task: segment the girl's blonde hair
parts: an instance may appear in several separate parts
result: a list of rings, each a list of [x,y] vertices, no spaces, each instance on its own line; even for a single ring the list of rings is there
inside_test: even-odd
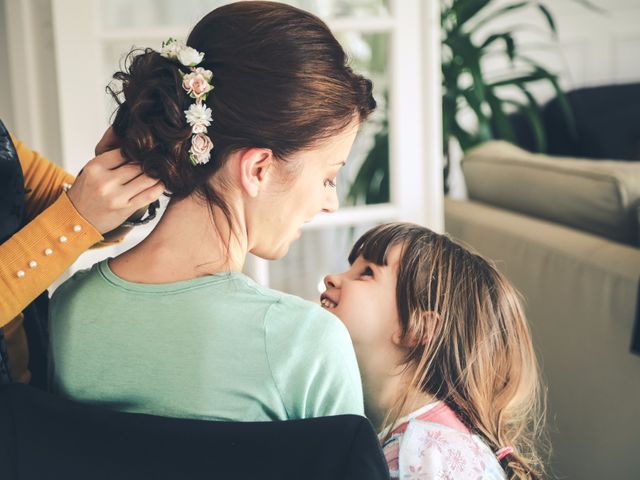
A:
[[[473,433],[478,434],[493,451],[510,445],[514,451],[500,461],[509,479],[542,479],[543,467],[540,459],[541,435],[544,419],[544,397],[539,376],[539,369],[530,334],[518,293],[492,263],[446,236],[417,225],[405,223],[393,223],[375,227],[363,235],[355,244],[349,256],[349,262],[353,263],[359,256],[380,265],[385,265],[388,253],[396,244],[401,246],[396,295],[397,305],[402,331],[402,344],[407,347],[405,371],[414,372],[410,386],[433,396],[449,405]],[[409,388],[387,415],[385,425],[395,425],[410,393]]]

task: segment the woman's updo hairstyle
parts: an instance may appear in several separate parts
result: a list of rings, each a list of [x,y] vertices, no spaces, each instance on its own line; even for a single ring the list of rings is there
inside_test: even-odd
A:
[[[121,92],[110,91],[119,104],[113,123],[114,131],[121,141],[121,148],[126,158],[141,165],[147,174],[162,181],[173,196],[180,198],[197,192],[227,212],[226,205],[206,181],[221,168],[231,152],[248,147],[270,148],[277,159],[286,160],[293,153],[309,148],[340,132],[354,120],[364,121],[375,108],[371,81],[354,73],[347,64],[346,54],[324,22],[308,12],[281,3],[261,1],[243,1],[217,8],[203,18],[193,29],[185,44],[205,54],[199,66],[212,71],[214,88],[204,103],[213,110],[213,120],[207,134],[214,144],[210,162],[194,166],[189,159],[191,128],[187,123],[184,113],[194,101],[183,89],[179,69],[188,74],[188,69],[150,49],[129,53],[127,68],[114,74],[114,79],[122,82]]]

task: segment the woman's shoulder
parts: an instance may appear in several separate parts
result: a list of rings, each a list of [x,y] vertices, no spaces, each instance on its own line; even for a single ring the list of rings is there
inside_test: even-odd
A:
[[[318,305],[294,296],[284,294],[269,307],[264,323],[265,341],[265,351],[272,376],[288,412],[288,418],[304,418],[343,414],[364,415],[362,386],[354,349],[348,332],[339,319]]]
[[[311,335],[315,335],[315,342],[332,342],[337,338],[350,338],[347,330],[343,323],[334,315],[323,308],[318,304],[290,294],[279,292],[270,306],[265,319],[265,327],[271,330],[276,329],[286,331],[292,334],[297,333],[307,338]]]
[[[56,289],[51,297],[51,301],[52,305],[62,300],[67,301],[81,290],[85,290],[95,288],[96,282],[100,282],[101,277],[99,272],[101,261],[88,268],[79,270],[65,281]]]

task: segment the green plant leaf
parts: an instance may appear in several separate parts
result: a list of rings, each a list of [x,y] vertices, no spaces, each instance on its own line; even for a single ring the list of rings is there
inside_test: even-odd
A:
[[[529,83],[541,80],[547,80],[556,79],[556,76],[542,70],[536,70],[534,66],[534,70],[528,73],[506,78],[489,83],[488,86],[491,88],[501,87],[511,85],[515,85],[519,83]]]
[[[458,0],[453,3],[451,10],[456,19],[456,24],[455,29],[459,29],[470,19],[489,4],[490,4],[492,0]]]
[[[477,21],[470,29],[470,33],[476,32],[480,28],[486,24],[494,19],[514,11],[530,6],[531,0],[527,1],[524,1],[506,6],[499,9],[489,14],[485,17]]]
[[[388,159],[389,153],[388,130],[386,126],[382,130],[375,135],[373,147],[368,153],[355,178],[351,186],[347,195],[347,201],[354,205],[361,203],[369,204],[384,203],[388,202],[390,198],[389,165]]]
[[[455,119],[452,123],[452,135],[459,143],[462,150],[466,152],[468,150],[481,143],[476,136],[462,128]]]
[[[577,138],[577,128],[575,118],[573,114],[573,110],[562,88],[559,83],[557,75],[553,74],[533,60],[525,56],[520,56],[521,60],[525,61],[533,67],[536,74],[544,76],[550,81],[553,87],[559,104],[565,118],[570,135],[575,139]]]
[[[540,3],[537,6],[544,16],[555,38],[557,38],[557,28],[554,20],[550,12],[544,4]]]
[[[481,49],[486,50],[491,44],[500,39],[501,39],[505,42],[506,50],[509,59],[513,62],[516,52],[516,47],[514,38],[511,32],[504,32],[503,33],[493,34],[488,37],[482,44],[480,47]]]
[[[498,138],[506,140],[510,142],[515,142],[515,135],[511,123],[508,119],[506,114],[503,109],[503,104],[506,103],[490,91],[487,96],[487,101],[491,108],[492,115],[491,118],[491,125],[493,136],[493,138]]]
[[[542,120],[541,109],[534,97],[524,84],[517,85],[527,98],[528,104],[521,105],[520,110],[522,112],[526,115],[534,134],[535,142],[536,140],[537,151],[544,153],[547,149],[546,132]]]
[[[577,127],[573,110],[564,91],[559,84],[557,78],[552,78],[554,79],[550,79],[553,85],[556,95],[558,101],[565,118],[569,132],[573,140],[577,139]]]

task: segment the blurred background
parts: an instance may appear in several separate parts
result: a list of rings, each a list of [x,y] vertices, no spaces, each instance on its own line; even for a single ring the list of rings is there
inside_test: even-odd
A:
[[[551,472],[559,478],[640,479],[640,308],[638,300],[640,267],[640,4],[638,0],[294,0],[286,2],[313,12],[325,19],[349,54],[352,66],[373,79],[379,110],[361,130],[338,184],[341,211],[315,219],[283,260],[268,263],[252,257],[246,271],[261,283],[317,301],[325,273],[344,270],[351,243],[368,227],[389,220],[408,220],[447,232],[493,259],[522,292],[549,391],[549,427],[553,449]],[[0,0],[0,118],[18,138],[74,174],[93,156],[93,148],[115,108],[104,89],[132,46],[158,48],[167,37],[185,38],[191,27],[207,12],[228,2],[211,0]],[[153,223],[132,233],[123,245],[84,254],[68,273],[129,248],[147,234]]]

